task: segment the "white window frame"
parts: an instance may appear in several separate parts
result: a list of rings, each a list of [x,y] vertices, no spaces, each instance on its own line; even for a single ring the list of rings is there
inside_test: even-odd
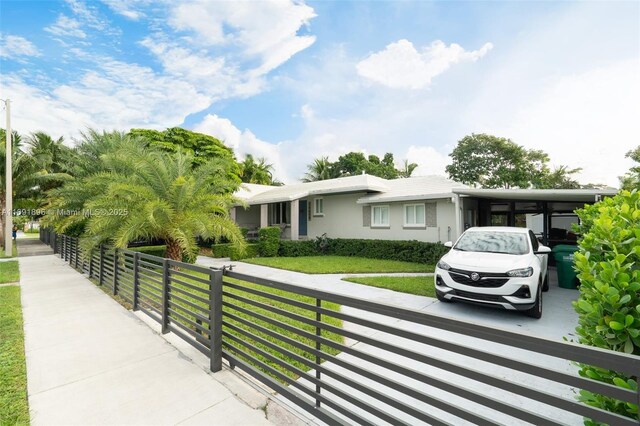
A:
[[[390,216],[391,210],[389,205],[372,205],[371,208],[371,225],[369,225],[373,228],[389,228],[390,226]],[[375,213],[376,209],[383,209],[381,208],[386,208],[387,212],[387,223],[376,223],[375,220]],[[382,213],[381,216],[382,218]]]
[[[324,202],[322,197],[317,197],[319,198],[314,198],[313,203],[314,207],[313,214],[315,216],[324,216]],[[321,209],[318,209],[318,201],[320,201],[320,205]]]
[[[407,204],[403,205],[403,226],[406,228],[426,228],[426,205],[423,203],[414,203],[412,204]],[[415,223],[407,223],[407,209],[412,208],[414,211],[414,215]],[[416,209],[421,205],[423,214],[421,224],[417,220]]]

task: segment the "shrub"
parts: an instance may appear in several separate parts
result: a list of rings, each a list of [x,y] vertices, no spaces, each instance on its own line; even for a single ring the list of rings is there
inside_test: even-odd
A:
[[[260,229],[258,235],[259,236],[258,249],[259,255],[263,257],[273,257],[278,255],[278,250],[280,242],[280,235],[281,231],[279,227],[273,226],[271,227],[265,227]]]
[[[157,246],[147,246],[128,248],[128,250],[140,252],[140,253],[144,253],[149,255],[161,257],[165,257],[165,253],[166,247],[165,245],[159,245]]]
[[[414,240],[408,241],[374,240],[354,239],[328,239],[328,254],[347,256],[354,256],[378,259],[396,260],[419,263],[435,264],[449,249],[440,243],[423,242]]]
[[[579,324],[576,329],[580,343],[640,356],[640,271],[637,266],[640,261],[640,193],[624,191],[619,194],[577,212],[583,224],[575,229],[582,234],[578,251],[574,256],[574,263],[581,283],[579,299],[573,303],[579,315]],[[637,418],[638,406],[582,390],[578,399],[590,405],[633,418]],[[580,364],[580,375],[628,389],[638,390],[635,379],[615,372]],[[598,424],[590,420],[586,420],[585,424]]]
[[[278,252],[278,256],[285,257],[317,256],[322,254],[318,249],[316,243],[310,240],[295,241],[283,240],[280,244]]]
[[[240,252],[231,244],[216,244],[212,246],[212,254],[214,258],[229,258],[234,261],[241,260],[247,258],[257,257],[258,253],[258,244],[247,244],[244,253]]]

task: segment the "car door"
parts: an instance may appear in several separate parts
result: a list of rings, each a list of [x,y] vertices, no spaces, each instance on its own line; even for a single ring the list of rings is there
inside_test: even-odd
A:
[[[539,259],[542,276],[542,280],[544,280],[546,276],[548,269],[548,254],[536,254],[536,257]],[[529,235],[534,253],[538,251],[540,244],[534,233],[529,229]]]

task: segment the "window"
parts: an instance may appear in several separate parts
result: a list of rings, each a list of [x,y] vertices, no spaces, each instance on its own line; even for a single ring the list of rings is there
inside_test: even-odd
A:
[[[288,220],[288,203],[283,202],[281,203],[277,203],[269,204],[269,213],[270,225],[285,224],[289,223]]]
[[[404,205],[404,227],[425,227],[425,204],[411,204],[409,205]]]
[[[389,206],[373,206],[371,210],[372,214],[371,227],[388,227],[390,222],[389,221]]]
[[[314,201],[314,216],[322,216],[324,215],[323,202],[323,198],[315,198]]]

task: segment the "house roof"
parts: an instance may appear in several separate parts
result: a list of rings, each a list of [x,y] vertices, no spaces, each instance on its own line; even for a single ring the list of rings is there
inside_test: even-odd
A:
[[[471,196],[479,198],[483,198],[513,200],[539,201],[562,202],[593,202],[603,196],[613,196],[619,191],[615,189],[486,189],[464,188],[455,188],[452,192],[464,196]]]
[[[267,191],[262,188],[256,188],[256,193],[249,193],[250,196],[246,198],[240,197],[237,192],[236,195],[241,198],[250,205],[281,202],[290,201],[314,195],[322,195],[361,192],[379,192],[387,190],[389,181],[381,178],[364,174],[366,175],[361,175],[338,178],[334,179],[287,185],[277,187],[269,186]],[[265,187],[262,185],[251,185],[254,186]]]
[[[243,183],[235,195],[249,205],[255,205],[291,201],[312,196],[353,193],[367,193],[357,200],[357,204],[372,204],[418,200],[428,200],[448,198],[454,195],[482,198],[513,200],[571,202],[593,202],[598,197],[616,195],[617,189],[577,189],[573,190],[557,189],[480,189],[472,188],[441,176],[435,175],[389,180],[365,174],[326,180],[280,186],[271,186]]]
[[[435,199],[439,199],[451,197],[453,189],[458,188],[469,188],[465,185],[438,175],[425,176],[391,180],[386,181],[387,185],[387,190],[383,193],[367,195],[357,200],[357,204],[383,203],[388,202]]]

